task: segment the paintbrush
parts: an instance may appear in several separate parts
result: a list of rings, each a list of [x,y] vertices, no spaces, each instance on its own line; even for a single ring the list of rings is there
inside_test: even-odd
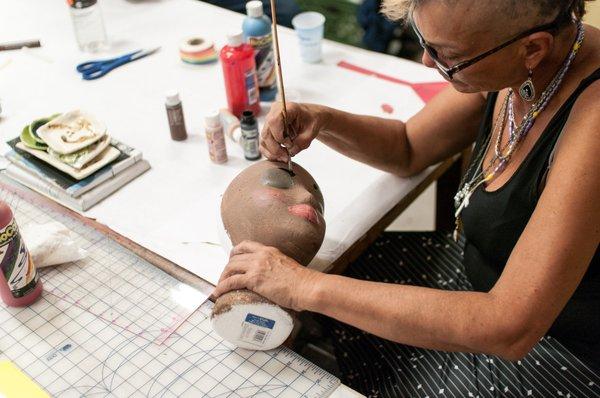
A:
[[[277,23],[276,9],[275,0],[270,0],[271,8],[273,30],[274,48],[277,72],[278,80],[278,89],[281,97],[282,105],[282,113],[284,125],[284,139],[289,138],[290,142],[294,138],[289,133],[289,128],[287,118],[287,114],[285,94],[280,57]],[[293,173],[291,155],[288,147],[284,145],[286,151],[288,156],[288,169],[291,174]]]

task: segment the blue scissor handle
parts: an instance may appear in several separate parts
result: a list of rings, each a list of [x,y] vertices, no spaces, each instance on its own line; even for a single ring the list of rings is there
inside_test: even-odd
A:
[[[103,76],[107,73],[115,68],[131,61],[133,56],[142,50],[138,50],[115,58],[102,60],[88,61],[77,65],[76,70],[81,73],[84,80],[92,80]]]

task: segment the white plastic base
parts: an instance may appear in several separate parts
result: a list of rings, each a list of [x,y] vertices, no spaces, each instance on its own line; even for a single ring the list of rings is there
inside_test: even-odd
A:
[[[223,339],[241,348],[256,350],[268,350],[276,348],[282,344],[289,336],[293,328],[293,320],[289,313],[278,306],[272,304],[262,303],[254,304],[238,304],[233,306],[229,311],[213,316],[211,320],[213,328]]]

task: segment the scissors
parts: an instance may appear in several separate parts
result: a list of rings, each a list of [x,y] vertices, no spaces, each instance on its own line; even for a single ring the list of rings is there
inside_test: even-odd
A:
[[[91,80],[99,78],[103,76],[112,70],[120,66],[152,54],[161,48],[157,47],[152,49],[142,49],[114,58],[102,60],[87,61],[77,65],[76,70],[81,73],[84,80]]]

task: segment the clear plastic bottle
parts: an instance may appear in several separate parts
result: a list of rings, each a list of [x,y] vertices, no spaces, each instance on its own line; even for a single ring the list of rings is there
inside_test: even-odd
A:
[[[75,36],[80,49],[87,52],[96,52],[101,51],[107,48],[107,40],[106,33],[101,11],[97,0],[67,0],[70,10],[71,17],[73,24]]]

